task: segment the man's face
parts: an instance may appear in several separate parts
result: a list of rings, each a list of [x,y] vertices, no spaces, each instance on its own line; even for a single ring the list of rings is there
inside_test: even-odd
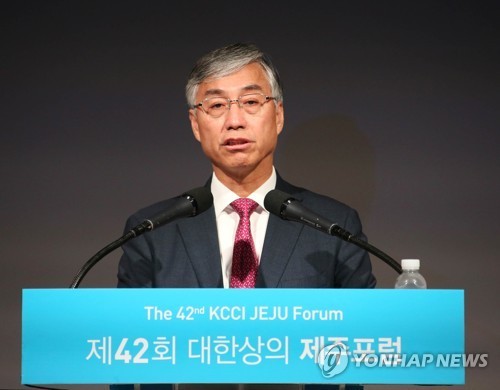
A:
[[[283,107],[281,102],[276,105],[274,101],[269,101],[263,105],[257,114],[249,114],[235,102],[221,117],[214,118],[205,113],[201,108],[190,109],[189,116],[194,136],[201,144],[203,150],[212,163],[213,168],[219,179],[221,174],[235,178],[247,177],[249,174],[266,176],[271,173],[273,161],[273,155],[277,142],[278,135],[283,127]],[[217,96],[232,99],[236,99],[242,95],[255,92],[259,92],[271,97],[271,88],[264,71],[259,64],[254,63],[246,66],[236,73],[217,79],[208,79],[200,85],[195,100],[197,104],[206,98]]]

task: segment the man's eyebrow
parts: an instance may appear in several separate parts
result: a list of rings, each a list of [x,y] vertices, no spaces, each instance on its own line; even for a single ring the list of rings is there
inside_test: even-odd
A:
[[[215,88],[211,89],[208,89],[204,94],[205,97],[216,96],[220,96],[225,94],[225,91],[221,89]],[[263,89],[260,85],[256,84],[252,84],[244,87],[240,90],[244,93],[250,91],[263,91]]]
[[[220,89],[210,89],[206,91],[205,90],[204,96],[210,96],[219,95],[223,95],[224,93],[224,91]]]

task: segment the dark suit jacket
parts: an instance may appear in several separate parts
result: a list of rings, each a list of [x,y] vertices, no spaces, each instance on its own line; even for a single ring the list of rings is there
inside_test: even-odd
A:
[[[370,261],[367,253],[356,246],[296,222],[282,220],[274,215],[270,215],[258,272],[257,288],[354,288],[375,287],[376,281],[372,274]],[[214,206],[196,217],[183,219],[164,226],[130,241],[123,247],[124,253],[119,263],[118,287],[207,288],[222,287],[223,283]],[[278,175],[276,188],[290,194],[304,205],[360,238],[365,239],[358,216],[355,210],[335,200],[289,184]],[[143,209],[129,218],[126,227],[126,232],[144,220],[168,208],[173,201],[167,200]]]
[[[204,288],[223,287],[221,264],[214,207],[209,210],[195,217],[179,220],[140,236],[123,246],[124,253],[119,264],[118,287]],[[257,284],[260,288],[354,288],[375,287],[376,281],[371,271],[371,264],[367,253],[356,246],[296,222],[285,221],[275,216],[270,215],[260,262]],[[356,211],[337,201],[294,186],[286,182],[278,175],[276,188],[292,195],[307,207],[342,227],[360,238],[365,239]],[[125,230],[129,230],[146,219],[169,208],[173,201],[167,200],[143,209],[129,218]],[[141,385],[142,390],[172,389],[171,385]],[[338,389],[337,385],[306,385],[306,389]],[[133,387],[124,385],[111,388],[125,390]],[[347,385],[346,389],[363,389],[359,386]]]

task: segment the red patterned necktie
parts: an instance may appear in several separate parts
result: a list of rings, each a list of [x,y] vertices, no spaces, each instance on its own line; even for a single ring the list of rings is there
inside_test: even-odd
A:
[[[230,288],[254,288],[256,283],[258,264],[258,260],[250,227],[250,215],[257,207],[259,203],[247,198],[239,198],[231,203],[232,208],[237,212],[240,218],[236,233],[233,251],[232,267],[230,283]]]

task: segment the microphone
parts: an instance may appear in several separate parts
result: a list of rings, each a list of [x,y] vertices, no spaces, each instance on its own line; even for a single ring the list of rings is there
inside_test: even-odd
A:
[[[181,218],[193,217],[208,210],[213,205],[213,197],[209,189],[205,187],[199,187],[186,192],[176,198],[172,198],[176,201],[166,210],[150,218],[145,220],[130,230],[124,235],[99,251],[92,258],[88,260],[80,270],[71,283],[70,288],[77,288],[81,282],[83,278],[92,267],[105,256],[131,239],[139,236],[154,229]]]
[[[149,219],[145,219],[142,223],[136,226],[127,233],[135,237],[171,222],[180,218],[191,217],[195,216],[207,210],[213,203],[213,197],[209,189],[205,187],[199,187],[186,192],[179,196],[173,206]]]
[[[378,257],[385,262],[401,275],[402,271],[401,265],[395,260],[388,255],[366,242],[358,238],[348,231],[312,211],[304,206],[297,200],[287,193],[275,189],[268,192],[264,200],[264,205],[266,210],[282,219],[302,223],[330,235],[338,237],[345,241],[352,243]]]

